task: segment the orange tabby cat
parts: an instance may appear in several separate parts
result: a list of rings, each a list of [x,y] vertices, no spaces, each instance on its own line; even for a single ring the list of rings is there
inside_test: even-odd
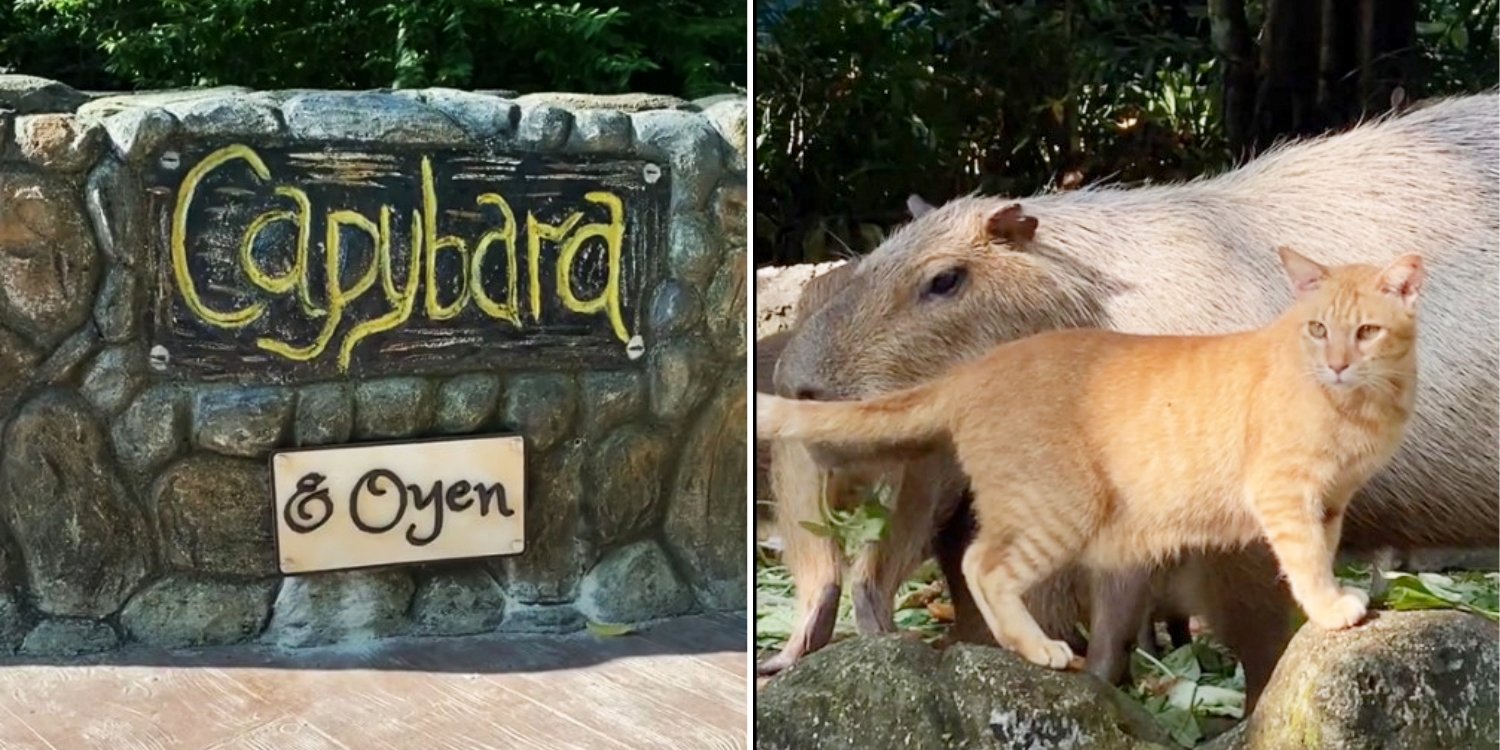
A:
[[[1241,546],[1263,537],[1270,542],[1297,602],[1316,625],[1333,630],[1356,624],[1366,613],[1365,593],[1338,585],[1331,568],[1345,509],[1353,494],[1393,455],[1413,407],[1416,382],[1415,309],[1425,270],[1418,255],[1403,255],[1384,269],[1361,265],[1326,268],[1286,248],[1278,249],[1296,296],[1291,308],[1263,329],[1218,336],[1143,336],[1083,329],[1050,332],[1008,343],[921,386],[859,403],[796,401],[757,395],[757,434],[764,438],[808,441],[875,453],[950,440],[971,483],[980,530],[961,565],[995,639],[1036,663],[1063,669],[1074,656],[1064,642],[1047,638],[1021,601],[1025,590],[1071,560],[1096,568],[1114,568],[1162,560],[1187,548]]]

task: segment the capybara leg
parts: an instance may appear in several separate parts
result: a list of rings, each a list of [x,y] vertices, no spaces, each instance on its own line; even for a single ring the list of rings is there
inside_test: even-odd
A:
[[[901,472],[893,478],[895,502],[887,528],[887,538],[868,546],[852,566],[850,578],[857,629],[863,633],[893,632],[895,628],[893,617],[894,598],[898,589],[922,561],[932,532],[935,510],[939,504],[940,483],[929,480],[924,472],[916,470],[920,465],[903,465]]]
[[[1143,618],[1135,642],[1135,647],[1140,650],[1154,657],[1159,657],[1163,654],[1156,635],[1155,622],[1152,618]]]
[[[1175,650],[1191,643],[1192,637],[1189,617],[1172,616],[1165,618],[1165,624],[1171,647]]]
[[[1246,716],[1253,710],[1292,634],[1292,620],[1295,605],[1280,578],[1276,562],[1264,546],[1257,545],[1242,552],[1210,554],[1192,560],[1194,609],[1202,612],[1211,630],[1241,660],[1246,680]]]
[[[803,444],[779,440],[772,445],[772,488],[777,504],[777,523],[784,546],[783,559],[789,570],[796,592],[796,608],[791,636],[781,652],[761,664],[757,670],[760,674],[772,674],[790,666],[803,656],[824,647],[831,638],[836,620],[840,593],[840,576],[843,558],[835,541],[812,533],[802,526],[802,522],[822,523],[822,497],[826,478]]]
[[[1143,567],[1119,572],[1100,572],[1092,576],[1089,637],[1087,649],[1087,668],[1089,672],[1112,684],[1119,684],[1127,674],[1132,647],[1141,636],[1141,627],[1151,628],[1152,580],[1152,569]]]
[[[815,590],[810,603],[805,603],[799,590],[798,610],[793,631],[786,644],[779,653],[758,665],[757,673],[761,675],[772,675],[792,666],[804,656],[821,648],[830,641],[835,625],[841,588],[836,584],[829,584]]]
[[[972,507],[972,496],[966,491],[963,498],[955,507],[952,513],[941,523],[932,540],[932,549],[944,577],[954,611],[954,620],[943,637],[941,645],[945,646],[960,642],[993,645],[993,638],[982,614],[972,596],[962,568],[963,557],[975,537],[977,526]]]

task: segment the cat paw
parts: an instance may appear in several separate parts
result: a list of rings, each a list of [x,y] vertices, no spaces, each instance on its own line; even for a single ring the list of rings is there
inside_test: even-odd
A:
[[[1322,607],[1307,610],[1309,620],[1321,628],[1328,630],[1338,630],[1351,627],[1359,622],[1367,614],[1368,596],[1364,591],[1345,587],[1340,595]]]
[[[1368,608],[1370,598],[1369,593],[1364,590],[1357,587],[1342,587],[1342,593],[1347,596],[1353,596],[1359,600],[1361,604]]]
[[[1065,670],[1077,658],[1067,643],[1060,640],[1043,640],[1029,645],[1021,651],[1023,657],[1036,664],[1054,669]]]

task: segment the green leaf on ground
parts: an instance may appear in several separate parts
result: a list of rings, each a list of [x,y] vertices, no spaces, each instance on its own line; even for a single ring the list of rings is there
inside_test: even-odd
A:
[[[629,625],[618,624],[601,623],[590,621],[586,625],[587,630],[595,636],[604,637],[615,637],[627,635],[635,632],[633,627]]]
[[[1384,573],[1388,588],[1378,604],[1392,610],[1455,609],[1481,615],[1500,622],[1500,573],[1457,573],[1450,575],[1431,573],[1413,574],[1393,571]]]

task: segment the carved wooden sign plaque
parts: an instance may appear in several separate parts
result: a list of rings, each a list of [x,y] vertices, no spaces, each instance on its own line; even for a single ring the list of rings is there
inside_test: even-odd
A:
[[[518,554],[524,551],[525,447],[521,436],[478,437],[325,447],[279,451],[271,456],[274,523],[280,572],[291,574],[437,560]]]
[[[164,150],[147,176],[150,241],[155,255],[151,333],[152,364],[162,374],[198,379],[245,377],[280,382],[443,369],[454,362],[553,367],[621,364],[640,357],[644,285],[654,258],[665,257],[665,219],[670,192],[668,168],[647,161],[578,155],[554,156],[361,144],[302,147],[271,145],[192,143]]]

